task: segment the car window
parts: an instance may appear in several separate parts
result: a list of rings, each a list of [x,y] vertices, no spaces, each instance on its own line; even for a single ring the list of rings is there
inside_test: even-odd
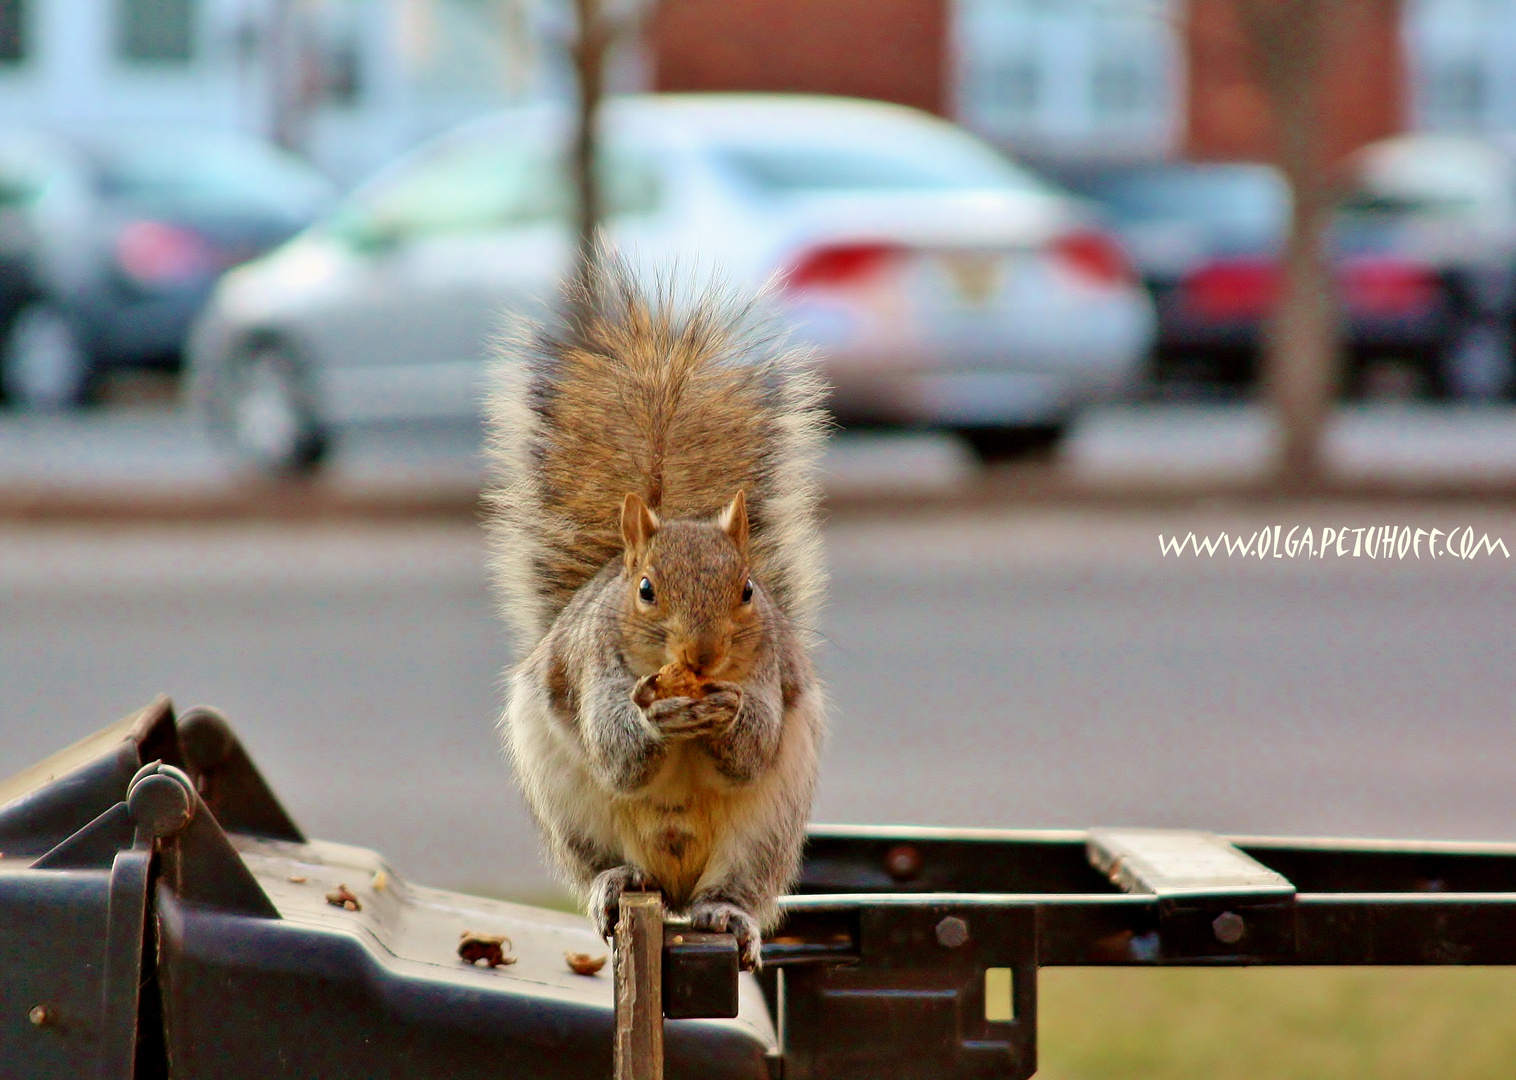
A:
[[[357,193],[333,220],[334,229],[356,241],[375,240],[390,242],[437,234],[490,231],[546,220],[569,220],[574,214],[575,197],[566,165],[566,156],[546,140],[500,136],[446,142]],[[649,213],[658,202],[657,172],[651,154],[613,146],[602,153],[601,182],[607,216]]]
[[[1176,223],[1191,223],[1211,230],[1273,236],[1285,228],[1289,212],[1289,194],[1282,178],[1266,169],[1176,168],[1109,175],[1075,187],[1105,205],[1120,223],[1142,225]]]
[[[716,158],[745,182],[764,194],[776,196],[853,191],[1049,190],[1042,181],[975,140],[932,139],[924,146],[908,140],[880,146],[809,143],[726,143],[715,148]]]
[[[300,220],[308,219],[330,199],[331,183],[304,163],[269,146],[207,134],[123,139],[96,148],[95,158],[102,195],[151,212],[253,213]]]

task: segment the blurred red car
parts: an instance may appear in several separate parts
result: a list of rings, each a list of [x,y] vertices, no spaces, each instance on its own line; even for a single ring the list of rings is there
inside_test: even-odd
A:
[[[1512,389],[1512,346],[1516,315],[1516,164],[1499,149],[1475,140],[1449,136],[1401,136],[1371,145],[1346,162],[1346,182],[1329,241],[1345,335],[1353,361],[1347,389],[1357,389],[1368,361],[1381,357],[1402,361],[1417,373],[1420,390],[1431,397],[1483,399],[1509,395]],[[1102,205],[1153,294],[1159,317],[1158,365],[1160,376],[1198,376],[1215,384],[1239,386],[1254,380],[1262,330],[1279,296],[1279,258],[1289,221],[1289,192],[1281,176],[1268,166],[1248,164],[1172,164],[1113,169],[1065,178],[1076,190]]]

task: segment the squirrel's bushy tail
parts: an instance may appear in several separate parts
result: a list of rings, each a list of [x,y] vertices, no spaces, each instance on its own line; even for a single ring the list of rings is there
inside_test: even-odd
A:
[[[577,589],[622,551],[619,511],[625,494],[635,492],[665,519],[716,515],[741,488],[747,494],[754,573],[802,632],[812,625],[825,586],[818,518],[816,462],[826,430],[822,385],[799,353],[783,348],[749,304],[710,289],[694,300],[678,297],[668,285],[648,287],[625,267],[606,261],[560,331],[531,326],[501,348],[487,410],[495,481],[487,496],[492,570],[507,617],[523,652],[537,642]]]

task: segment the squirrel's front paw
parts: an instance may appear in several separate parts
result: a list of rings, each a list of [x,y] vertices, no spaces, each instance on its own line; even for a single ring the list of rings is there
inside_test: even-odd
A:
[[[644,891],[658,887],[651,877],[639,868],[629,865],[623,865],[609,869],[598,874],[591,884],[587,901],[588,915],[595,924],[595,928],[602,938],[610,939],[619,918],[619,903],[621,895],[627,891]]]
[[[695,700],[687,697],[659,698],[643,709],[645,715],[664,738],[687,738],[702,734],[703,729],[695,711]]]
[[[706,714],[714,717],[721,716],[728,718],[734,717],[741,706],[744,691],[740,684],[732,682],[711,682],[704,685],[704,696],[697,700],[697,704]]]
[[[702,698],[676,697],[658,699],[643,709],[645,714],[665,738],[692,738],[718,733],[731,723],[741,706],[742,692],[738,685],[727,683],[713,683]]]
[[[707,898],[695,900],[690,909],[689,915],[692,929],[715,933],[732,933],[736,938],[742,970],[754,971],[761,967],[761,950],[762,940],[759,924],[745,909],[728,901]]]

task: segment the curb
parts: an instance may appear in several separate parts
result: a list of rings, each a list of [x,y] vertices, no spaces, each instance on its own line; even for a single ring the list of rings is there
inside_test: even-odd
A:
[[[154,490],[142,491],[29,488],[0,489],[0,523],[184,523],[238,521],[300,522],[338,520],[479,519],[480,495],[474,487],[362,491],[347,491],[310,483],[291,481],[250,483],[233,487],[190,491]]]
[[[1154,479],[1104,480],[1071,477],[1050,466],[1001,467],[969,482],[940,488],[840,487],[826,492],[825,509],[833,517],[900,516],[993,510],[1016,506],[1126,509],[1178,507],[1216,501],[1261,505],[1353,501],[1373,503],[1414,502],[1516,506],[1516,477],[1422,478],[1334,478],[1307,490],[1289,490],[1257,480],[1221,479],[1187,481]],[[0,490],[0,523],[184,523],[242,521],[306,522],[320,521],[479,520],[483,512],[479,490],[471,485],[394,488],[342,489],[313,481],[263,481],[195,490],[20,487]]]

